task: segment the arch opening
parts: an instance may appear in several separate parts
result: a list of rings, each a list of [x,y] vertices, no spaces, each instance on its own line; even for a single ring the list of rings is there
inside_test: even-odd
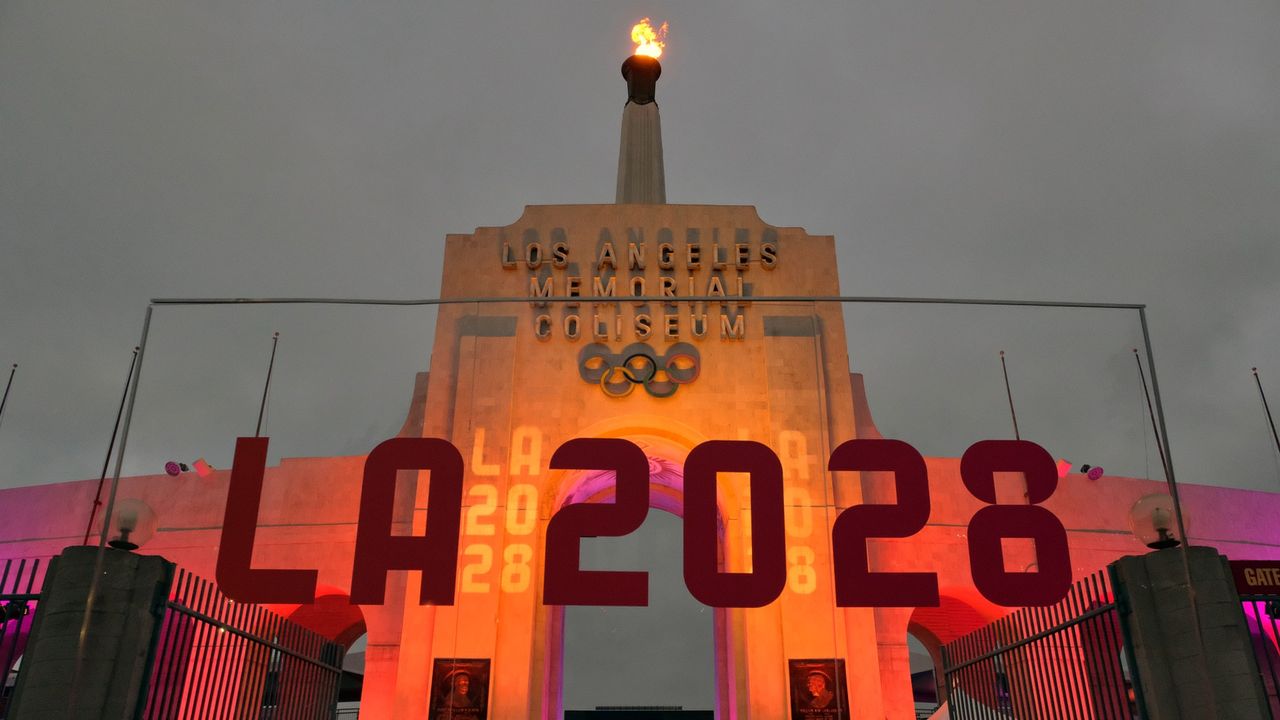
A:
[[[645,607],[569,607],[565,609],[563,664],[565,709],[591,709],[598,706],[680,706],[686,709],[707,710],[715,707],[714,626],[712,609],[698,603],[685,588],[680,564],[682,519],[666,511],[650,512],[642,528],[624,538],[594,538],[584,542],[580,562],[585,569],[635,569],[649,572],[649,605]]]
[[[933,635],[926,630],[916,625],[908,625],[907,639],[911,692],[916,717],[930,717],[938,710],[944,698],[945,684],[941,675],[941,645]]]
[[[942,590],[938,607],[917,607],[911,614],[906,627],[906,643],[909,661],[909,690],[917,717],[930,717],[938,714],[947,704],[948,694],[942,659],[942,646],[984,626],[1000,615],[975,602],[954,588]]]
[[[334,588],[320,587],[314,602],[298,606],[287,615],[288,620],[330,639],[344,647],[344,652],[338,696],[338,710],[354,717],[359,711],[363,694],[365,659],[368,633],[364,615],[359,606],[351,604],[349,595]]]
[[[687,709],[713,709],[716,717],[734,718],[734,679],[731,659],[728,615],[725,609],[705,607],[692,598],[683,582],[683,469],[679,462],[697,442],[696,438],[677,443],[670,437],[638,437],[631,433],[619,433],[636,442],[650,457],[650,509],[664,512],[650,512],[640,530],[623,538],[599,538],[594,540],[631,542],[632,552],[641,552],[646,559],[668,563],[655,574],[665,587],[656,586],[654,569],[644,564],[626,564],[618,558],[629,551],[614,546],[598,545],[592,540],[583,543],[582,567],[592,569],[645,569],[650,571],[650,607],[636,609],[639,629],[663,622],[658,613],[651,612],[662,591],[661,602],[674,602],[688,618],[705,628],[709,617],[710,634],[699,642],[710,654],[699,652],[693,662],[707,663],[708,672],[695,675],[695,683],[704,689],[688,696],[699,705]],[[545,630],[542,719],[560,718],[567,707],[577,707],[566,703],[566,607],[547,606],[543,626]],[[554,505],[556,509],[571,502],[610,502],[614,496],[612,483],[601,483],[598,474],[578,473],[561,477]],[[726,569],[725,509],[737,500],[722,482],[717,506],[718,568]],[[600,703],[591,704],[590,693],[579,694],[574,690],[568,703],[583,703],[588,709]],[[599,552],[600,557],[607,558],[608,565],[590,565],[589,552]],[[645,699],[644,705],[677,705]],[[675,544],[663,551],[655,551],[664,541]],[[618,613],[619,608],[587,608],[600,611]],[[645,537],[650,526],[659,537]],[[650,662],[665,662],[651,657]]]

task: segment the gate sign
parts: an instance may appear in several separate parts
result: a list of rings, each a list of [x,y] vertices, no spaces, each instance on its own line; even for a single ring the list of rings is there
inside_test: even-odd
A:
[[[1231,560],[1230,565],[1238,593],[1244,595],[1280,594],[1280,561],[1250,560],[1241,561]]]
[[[778,455],[766,445],[748,440],[711,440],[691,449],[684,464],[684,579],[692,596],[707,606],[725,608],[761,607],[776,601],[788,584],[783,475]],[[385,440],[370,453],[365,463],[351,579],[351,603],[383,605],[388,570],[421,571],[420,604],[454,605],[465,464],[458,449],[445,439],[404,437]],[[973,514],[966,533],[974,586],[992,603],[1011,607],[1052,605],[1065,597],[1072,579],[1066,532],[1058,518],[1040,504],[1055,492],[1059,476],[1054,460],[1042,447],[1028,441],[984,440],[969,447],[961,458],[960,473],[968,493],[987,505]],[[640,446],[621,438],[576,438],[563,443],[550,458],[550,470],[587,471],[614,475],[615,501],[568,503],[546,525],[542,594],[546,605],[648,606],[648,573],[616,570],[582,570],[578,564],[583,537],[622,537],[640,528],[650,508],[651,463]],[[940,604],[937,573],[872,571],[869,567],[868,539],[910,537],[923,530],[930,516],[929,484],[924,459],[914,447],[895,439],[854,439],[837,446],[829,457],[828,470],[893,473],[896,502],[849,506],[836,516],[831,536],[835,603],[839,607],[935,607]],[[243,437],[237,440],[217,564],[217,579],[226,595],[237,601],[257,603],[310,603],[315,596],[318,572],[312,569],[256,569],[251,567],[269,438]],[[751,570],[728,572],[719,566],[718,473],[740,473],[749,476]],[[397,475],[402,470],[429,470],[425,532],[419,537],[392,534],[393,508]],[[1035,572],[1006,570],[1002,545],[1006,538],[1031,539],[1036,551]],[[1025,504],[996,504],[995,473],[1022,473],[1026,485]],[[1245,572],[1245,577],[1280,586],[1280,562]],[[527,556],[516,559],[527,579],[533,549],[521,544]]]

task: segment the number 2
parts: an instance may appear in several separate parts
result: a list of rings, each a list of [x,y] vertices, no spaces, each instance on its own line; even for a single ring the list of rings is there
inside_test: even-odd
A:
[[[553,453],[550,464],[551,469],[584,470],[613,470],[616,475],[616,497],[613,503],[578,503],[565,506],[553,516],[547,526],[544,577],[544,604],[565,605],[644,606],[648,605],[648,574],[643,572],[601,571],[580,570],[580,540],[585,536],[624,536],[639,528],[647,515],[649,503],[649,479],[648,460],[639,447],[627,440],[603,438],[580,438],[568,441]]]
[[[867,540],[871,538],[896,538],[912,536],[924,527],[930,514],[930,501],[926,466],[920,454],[907,443],[892,439],[859,439],[846,442],[836,448],[829,461],[829,470],[874,471],[893,472],[897,502],[893,504],[866,504],[848,508],[839,515],[833,526],[833,560],[835,571],[836,604],[841,607],[938,606],[940,601],[936,574],[927,572],[873,572],[869,570]]]

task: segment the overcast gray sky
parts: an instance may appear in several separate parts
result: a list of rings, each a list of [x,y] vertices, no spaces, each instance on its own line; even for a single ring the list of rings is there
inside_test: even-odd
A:
[[[1280,471],[1248,368],[1257,365],[1280,405],[1280,6],[1272,0],[1015,2],[996,0],[765,3],[760,1],[298,2],[0,1],[0,365],[21,364],[0,432],[0,487],[96,476],[148,297],[308,295],[427,298],[438,293],[443,235],[512,222],[525,204],[611,201],[624,88],[618,73],[630,25],[645,14],[672,24],[660,90],[670,201],[756,205],[766,222],[837,236],[845,294],[1034,298],[1147,302],[1177,468],[1183,481],[1280,490]],[[853,369],[864,372],[881,427],[933,454],[956,454],[975,439],[1010,434],[995,351],[1006,348],[1023,432],[1065,458],[1131,474],[1159,476],[1129,349],[1141,341],[1133,316],[860,307],[847,312]],[[297,309],[159,310],[126,472],[158,472],[164,459],[229,461],[233,436],[251,432],[272,329],[285,333],[268,425],[276,455],[361,453],[399,428],[415,371],[427,368],[433,312]]]
[[[443,235],[514,221],[525,204],[611,201],[629,25],[646,14],[673,27],[659,90],[671,201],[757,205],[765,221],[838,237],[844,293],[1147,302],[1181,480],[1280,490],[1280,473],[1248,369],[1257,364],[1280,403],[1280,241],[1280,7],[1270,0],[1213,2],[643,2],[4,2],[0,20],[0,365],[21,364],[0,433],[0,487],[97,475],[125,370],[150,296],[309,296],[428,297],[438,293]],[[873,409],[884,428],[936,454],[956,454],[979,436],[1010,434],[995,351],[1006,348],[1023,432],[1060,456],[1126,473],[1159,475],[1129,349],[1140,340],[1133,316],[863,307],[847,311],[853,369],[866,373]],[[269,421],[276,455],[360,453],[399,427],[414,372],[425,368],[434,314],[429,311],[164,310],[157,315],[127,470],[154,473],[164,459],[229,461],[231,437],[252,427],[271,330],[285,335]],[[385,349],[352,355],[362,343]]]

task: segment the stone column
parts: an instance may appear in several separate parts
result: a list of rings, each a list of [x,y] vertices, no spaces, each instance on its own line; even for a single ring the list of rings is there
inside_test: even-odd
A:
[[[45,581],[9,717],[14,720],[133,720],[149,670],[150,652],[163,615],[163,603],[172,580],[173,565],[160,556],[144,556],[106,547],[88,624],[83,624],[98,551],[97,547],[69,547],[51,562]],[[86,631],[81,644],[82,625]]]
[[[1187,547],[1187,551],[1204,647],[1197,636],[1180,548],[1122,558],[1114,564],[1117,574],[1117,600],[1132,641],[1134,665],[1151,720],[1188,720],[1213,717],[1237,720],[1264,720],[1270,716],[1245,616],[1225,557],[1210,547]]]
[[[661,73],[661,66],[655,58],[633,55],[623,64],[622,72],[628,83],[628,101],[624,107],[619,157],[616,197],[616,203],[662,204],[666,202],[664,164],[659,111],[655,99],[656,82]]]
[[[914,712],[914,701],[911,687],[910,654],[907,642],[908,628],[913,608],[873,608],[873,615],[875,619],[876,637],[880,671],[879,677],[885,712],[890,717],[905,717]]]

